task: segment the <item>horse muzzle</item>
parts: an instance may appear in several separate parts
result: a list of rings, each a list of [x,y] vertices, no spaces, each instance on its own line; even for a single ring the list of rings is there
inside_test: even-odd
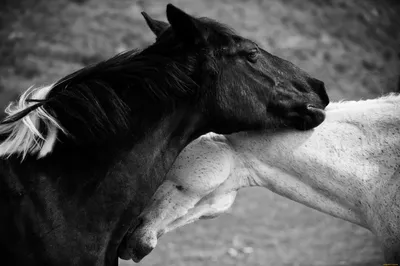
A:
[[[121,259],[126,260],[132,259],[136,263],[140,262],[143,258],[147,256],[156,246],[158,241],[157,232],[148,227],[141,218],[138,218],[137,226],[129,233],[125,236],[118,250],[118,255]]]
[[[291,125],[295,128],[302,131],[307,130],[309,130],[321,124],[325,119],[326,115],[325,116],[325,111],[322,109],[309,104],[309,105],[304,106],[306,107],[304,108],[299,109],[294,112],[289,112],[286,117],[290,122],[291,120]]]

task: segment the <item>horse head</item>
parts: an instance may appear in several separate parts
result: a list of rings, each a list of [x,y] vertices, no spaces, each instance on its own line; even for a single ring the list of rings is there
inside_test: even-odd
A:
[[[156,46],[175,38],[179,40],[176,44],[179,61],[186,66],[187,73],[199,86],[197,93],[202,100],[197,102],[196,106],[206,117],[209,122],[209,131],[220,133],[230,133],[238,131],[271,128],[293,127],[302,130],[310,129],[320,124],[324,119],[324,115],[321,111],[329,102],[323,82],[312,77],[292,63],[271,54],[264,50],[255,42],[238,35],[229,27],[208,18],[196,18],[169,4],[166,11],[169,24],[165,22],[153,19],[146,13],[142,13],[149,27],[156,36]]]

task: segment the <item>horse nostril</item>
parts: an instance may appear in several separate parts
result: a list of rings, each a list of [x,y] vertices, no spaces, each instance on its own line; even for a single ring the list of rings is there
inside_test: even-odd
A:
[[[325,108],[329,103],[329,98],[327,94],[324,82],[314,78],[310,78],[308,81],[309,85],[313,88],[314,92],[319,96]]]

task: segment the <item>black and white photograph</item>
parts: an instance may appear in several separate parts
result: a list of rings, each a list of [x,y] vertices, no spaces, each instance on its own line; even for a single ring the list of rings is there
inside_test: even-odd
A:
[[[400,266],[400,1],[396,0],[0,0],[0,266],[354,266]]]

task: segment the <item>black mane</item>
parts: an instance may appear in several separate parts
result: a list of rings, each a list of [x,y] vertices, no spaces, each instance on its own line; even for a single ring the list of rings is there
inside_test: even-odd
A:
[[[137,127],[136,132],[140,132],[141,121],[139,116],[152,117],[157,120],[160,114],[176,107],[178,102],[188,102],[194,99],[199,87],[195,80],[203,78],[198,76],[192,75],[196,66],[196,55],[186,58],[182,57],[184,47],[169,28],[155,43],[142,51],[134,50],[121,53],[107,60],[83,68],[61,79],[54,84],[45,99],[27,99],[34,104],[20,112],[6,118],[0,124],[5,124],[17,121],[38,108],[43,108],[58,121],[68,135],[68,139],[72,139],[76,142],[83,143],[103,141],[113,135],[134,130],[131,125]],[[208,18],[200,18],[203,37],[209,47],[217,53],[207,53],[202,56],[211,57],[217,56],[218,49],[231,46],[237,36],[234,31],[225,25]],[[45,137],[47,133],[45,125],[46,121],[42,121],[41,132]],[[217,69],[212,63],[206,67],[217,75]]]
[[[25,116],[39,107],[43,108],[54,117],[77,142],[101,141],[113,134],[129,131],[131,116],[151,107],[158,109],[173,108],[176,100],[188,97],[194,93],[193,89],[198,85],[184,72],[187,67],[161,54],[154,53],[159,47],[151,47],[150,51],[131,50],[117,55],[109,59],[93,65],[85,67],[63,78],[54,84],[45,100],[28,99],[36,104],[4,120],[1,124],[11,123],[21,119]],[[137,105],[132,107],[132,102]]]

